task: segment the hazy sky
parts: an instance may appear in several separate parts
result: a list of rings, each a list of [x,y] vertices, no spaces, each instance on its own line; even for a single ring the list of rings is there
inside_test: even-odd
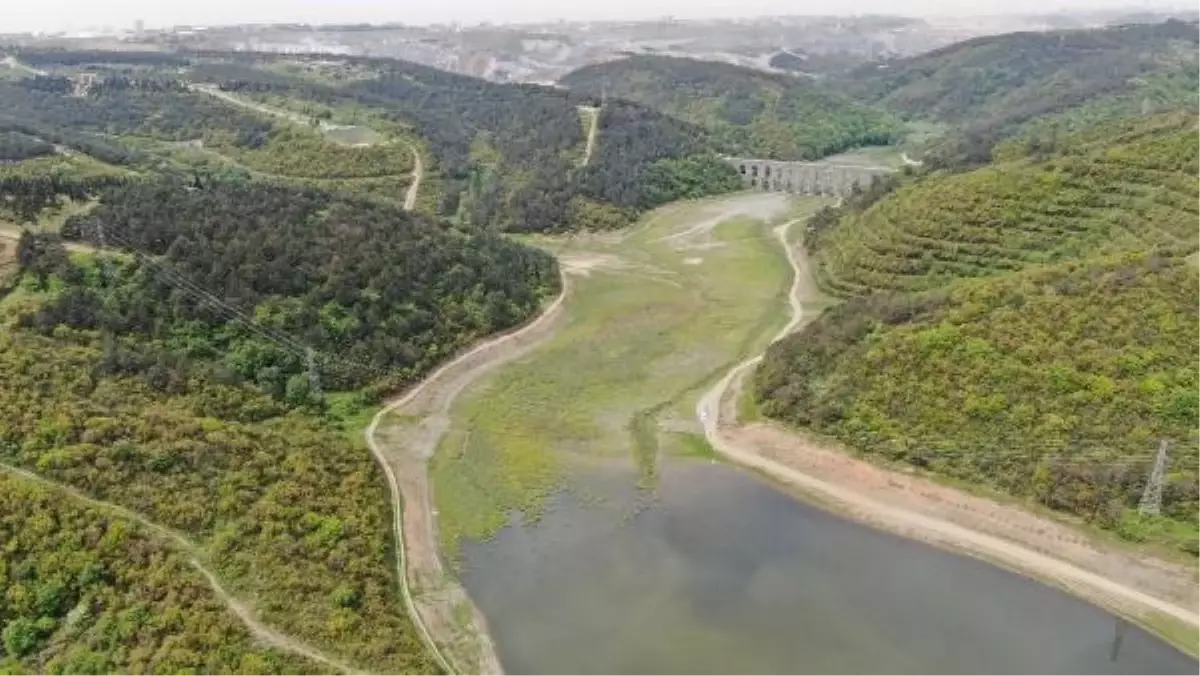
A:
[[[880,13],[922,15],[1014,13],[1096,8],[1180,6],[1184,3],[1165,0],[415,0],[0,0],[0,33],[36,30],[72,30],[97,26],[129,27],[137,18],[145,21],[148,28],[184,23],[197,25],[262,22],[399,22],[415,24],[454,21],[474,23],[479,21],[514,22],[559,19],[644,19],[667,15],[688,18],[776,15]]]

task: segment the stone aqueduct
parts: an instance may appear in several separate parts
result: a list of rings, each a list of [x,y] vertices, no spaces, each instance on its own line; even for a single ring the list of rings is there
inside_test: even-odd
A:
[[[724,158],[737,169],[746,185],[755,189],[806,195],[823,195],[846,196],[856,184],[869,184],[874,177],[890,173],[894,170],[885,167],[856,165],[843,165],[827,163],[782,161],[729,157]]]

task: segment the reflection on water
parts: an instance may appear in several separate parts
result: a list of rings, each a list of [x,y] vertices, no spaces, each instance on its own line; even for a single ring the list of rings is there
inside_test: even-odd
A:
[[[463,581],[487,617],[504,666],[511,673],[817,672],[960,673],[1198,673],[1195,661],[1133,626],[1126,630],[1116,662],[1110,660],[1116,621],[1110,615],[1060,592],[986,564],[851,523],[804,504],[729,466],[680,461],[664,463],[657,500],[641,511],[630,510],[640,499],[625,473],[588,470],[587,489],[605,498],[601,507],[563,496],[536,526],[512,526],[488,543],[467,543],[463,551]]]

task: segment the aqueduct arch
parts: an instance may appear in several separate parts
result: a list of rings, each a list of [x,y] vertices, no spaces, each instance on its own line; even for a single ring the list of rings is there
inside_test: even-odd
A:
[[[815,162],[797,162],[742,158],[726,158],[738,171],[746,185],[755,189],[805,195],[823,195],[846,196],[856,184],[868,185],[874,177],[892,173],[894,169],[878,166],[849,165]]]

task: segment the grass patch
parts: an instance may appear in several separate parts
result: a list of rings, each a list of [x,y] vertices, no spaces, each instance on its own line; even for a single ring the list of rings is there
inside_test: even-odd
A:
[[[360,392],[354,391],[325,393],[325,399],[328,407],[326,412],[326,416],[334,426],[341,430],[346,436],[357,442],[363,442],[363,434],[381,405],[368,402]]]
[[[882,166],[894,168],[898,168],[904,165],[901,155],[902,149],[896,146],[867,146],[843,153],[827,157],[820,161],[832,164],[839,164],[873,166]]]
[[[133,172],[101,161],[73,150],[70,155],[57,154],[38,157],[7,164],[0,163],[0,177],[19,177],[52,176],[67,177],[78,180],[109,177],[129,177]]]
[[[738,393],[738,398],[736,404],[737,416],[740,423],[744,424],[758,421],[761,417],[757,401],[754,394],[754,390],[752,383],[746,382],[752,378],[753,372],[744,377],[742,386]]]
[[[1137,623],[1183,652],[1193,657],[1200,657],[1200,629],[1163,613],[1151,612],[1136,619]]]
[[[679,432],[667,435],[669,442],[665,445],[675,456],[708,460],[720,460],[719,456],[703,435],[689,432]]]

